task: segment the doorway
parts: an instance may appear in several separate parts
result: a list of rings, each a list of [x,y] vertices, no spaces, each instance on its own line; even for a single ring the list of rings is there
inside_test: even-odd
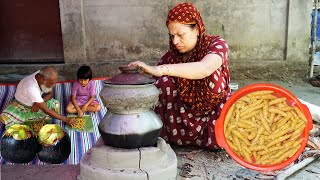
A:
[[[60,63],[64,61],[60,15],[59,0],[2,0],[0,3],[0,64],[35,63]]]

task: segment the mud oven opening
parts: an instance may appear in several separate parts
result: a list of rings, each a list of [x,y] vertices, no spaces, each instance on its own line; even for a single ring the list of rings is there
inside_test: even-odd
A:
[[[93,147],[84,154],[80,163],[80,174],[77,179],[84,180],[142,180],[172,180],[176,179],[177,171],[177,157],[172,149],[159,135],[163,124],[159,117],[152,110],[158,101],[159,91],[154,84],[155,80],[149,78],[138,73],[138,68],[120,67],[121,73],[105,81],[105,87],[100,91],[100,96],[104,104],[108,109],[108,111],[98,126],[101,136]]]

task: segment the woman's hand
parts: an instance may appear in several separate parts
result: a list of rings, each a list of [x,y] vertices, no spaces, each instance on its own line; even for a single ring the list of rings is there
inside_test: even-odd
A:
[[[163,75],[164,75],[161,70],[160,66],[150,66],[144,63],[144,62],[139,61],[135,61],[128,64],[129,67],[133,66],[137,66],[141,68],[145,73],[153,75],[159,77]]]

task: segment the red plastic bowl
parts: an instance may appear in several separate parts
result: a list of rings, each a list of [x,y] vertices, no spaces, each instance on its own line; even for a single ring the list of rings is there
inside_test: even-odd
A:
[[[271,84],[261,83],[253,84],[240,89],[233,94],[230,98],[225,104],[218,119],[215,124],[215,133],[217,142],[220,147],[224,148],[231,157],[237,162],[241,165],[245,167],[253,170],[262,171],[269,171],[278,170],[283,168],[289,165],[296,160],[299,156],[304,150],[308,140],[310,130],[313,128],[312,117],[308,108],[308,107],[300,102],[297,97],[287,90],[279,86]],[[224,135],[224,123],[225,117],[229,109],[238,99],[247,94],[253,92],[262,90],[270,90],[274,91],[273,95],[280,97],[287,97],[287,104],[289,105],[298,107],[304,114],[306,116],[307,120],[306,126],[301,136],[301,137],[305,139],[301,142],[301,146],[295,154],[290,158],[280,163],[271,165],[259,165],[250,163],[246,161],[241,157],[240,157],[232,150],[228,144]]]

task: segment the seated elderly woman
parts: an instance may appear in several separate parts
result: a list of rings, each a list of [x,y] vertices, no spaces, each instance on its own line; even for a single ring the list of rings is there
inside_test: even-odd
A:
[[[160,91],[159,103],[155,109],[155,111],[161,118],[164,124],[160,135],[167,141],[180,145],[192,145],[212,149],[217,148],[214,129],[215,122],[219,116],[220,112],[230,93],[229,83],[230,81],[228,65],[228,46],[224,40],[218,36],[209,35],[205,34],[205,27],[200,14],[194,5],[187,3],[180,3],[170,10],[168,14],[166,23],[169,33],[170,38],[169,43],[170,47],[168,51],[160,60],[157,66],[151,66],[139,61],[132,62],[127,66],[138,66],[144,71],[158,78],[156,84]]]

